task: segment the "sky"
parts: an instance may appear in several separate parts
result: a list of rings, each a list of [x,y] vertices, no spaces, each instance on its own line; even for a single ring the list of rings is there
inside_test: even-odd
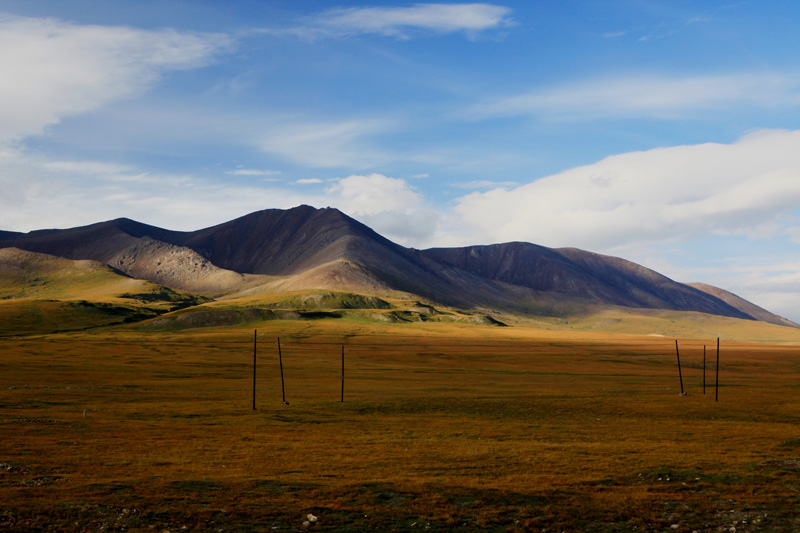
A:
[[[0,0],[0,230],[21,231],[72,227],[123,217],[174,230],[202,229],[265,208],[336,207],[398,243],[418,249],[522,241],[553,247],[573,247],[629,259],[683,282],[699,281],[722,287],[787,318],[800,322],[800,20],[800,2],[775,0],[768,2],[654,0],[453,2],[428,3],[277,0]]]

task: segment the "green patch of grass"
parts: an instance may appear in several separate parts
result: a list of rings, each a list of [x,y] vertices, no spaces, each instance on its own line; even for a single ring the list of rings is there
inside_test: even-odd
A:
[[[324,309],[333,310],[356,309],[391,309],[393,305],[378,297],[359,294],[339,292],[324,292],[296,296],[284,299],[268,304],[269,307],[275,309]]]

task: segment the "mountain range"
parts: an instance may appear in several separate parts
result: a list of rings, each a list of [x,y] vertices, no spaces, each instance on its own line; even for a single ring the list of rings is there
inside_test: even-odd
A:
[[[522,242],[455,248],[414,249],[400,246],[336,209],[302,206],[287,210],[267,209],[201,230],[185,232],[164,229],[123,218],[70,229],[47,229],[24,233],[0,231],[0,248],[13,248],[74,260],[94,260],[131,277],[214,298],[315,289],[340,290],[373,295],[403,294],[435,304],[470,310],[484,310],[535,316],[568,316],[586,309],[608,306],[693,312],[791,326],[795,324],[719,288],[701,284],[682,284],[640,265],[622,259],[571,248],[554,249]]]

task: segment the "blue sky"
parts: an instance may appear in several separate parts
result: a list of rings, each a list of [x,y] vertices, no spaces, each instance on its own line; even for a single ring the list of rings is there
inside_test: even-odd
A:
[[[623,1],[436,3],[302,1],[0,0],[0,229],[23,231],[48,227],[71,227],[124,216],[171,229],[200,229],[264,208],[287,208],[302,204],[337,207],[400,244],[419,248],[526,241],[553,247],[576,247],[631,259],[680,281],[699,281],[721,286],[789,318],[800,322],[800,64],[800,5],[795,2]]]

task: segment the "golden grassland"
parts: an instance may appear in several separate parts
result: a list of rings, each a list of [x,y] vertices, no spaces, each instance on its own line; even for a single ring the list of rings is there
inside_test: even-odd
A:
[[[722,341],[719,401],[714,402],[715,339],[680,339],[685,397],[680,392],[673,338],[436,323],[382,324],[339,319],[310,321],[272,321],[240,328],[210,328],[169,333],[141,331],[131,327],[0,339],[0,529],[85,531],[164,530],[262,531],[301,530],[310,513],[319,518],[307,528],[344,530],[675,531],[783,531],[800,530],[800,347]],[[253,329],[258,328],[256,408],[252,409]],[[276,340],[281,339],[287,404],[283,406]],[[702,345],[708,353],[707,391],[702,390]],[[345,401],[341,403],[341,346],[345,346]]]

